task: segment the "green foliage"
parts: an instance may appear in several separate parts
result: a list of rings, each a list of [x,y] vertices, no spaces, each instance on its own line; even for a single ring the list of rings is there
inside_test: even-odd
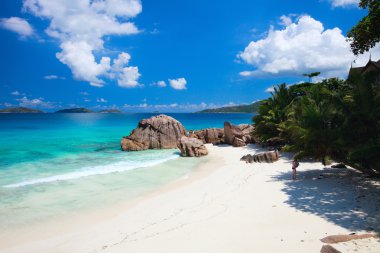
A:
[[[359,6],[364,9],[368,9],[368,15],[359,21],[357,25],[350,30],[347,35],[349,40],[351,44],[351,49],[355,55],[361,54],[369,50],[376,45],[376,43],[380,42],[380,0],[360,0]]]
[[[285,84],[281,84],[274,88],[274,91],[271,93],[272,97],[268,99],[263,101],[259,108],[259,114],[253,117],[256,126],[255,133],[256,137],[257,137],[263,141],[267,141],[269,139],[273,137],[281,137],[280,123],[286,120],[286,108],[292,101],[294,97],[287,88]]]
[[[364,171],[369,172],[376,170],[380,172],[380,85],[376,79],[368,75],[354,77],[348,82],[335,78],[327,79],[315,84],[305,83],[287,87],[285,83],[275,88],[271,98],[265,100],[259,109],[259,114],[254,117],[255,127],[255,135],[262,141],[274,138],[279,138],[286,144],[285,149],[296,153],[295,158],[311,157],[320,161],[326,165],[330,159],[340,162],[344,162]]]

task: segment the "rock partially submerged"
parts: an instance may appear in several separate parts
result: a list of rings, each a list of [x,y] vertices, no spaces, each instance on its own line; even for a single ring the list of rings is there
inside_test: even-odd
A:
[[[204,156],[208,154],[208,151],[204,144],[201,140],[194,138],[187,137],[183,136],[177,143],[177,147],[179,148],[181,152],[181,156],[190,157],[195,157]]]
[[[247,124],[243,124],[236,126],[230,123],[230,122],[226,122],[225,121],[224,126],[225,143],[229,144],[235,147],[241,147],[253,142],[253,138],[252,138],[251,134],[254,129],[255,128],[251,125]]]
[[[279,158],[279,154],[277,150],[273,151],[272,151],[260,153],[253,155],[249,154],[244,156],[239,160],[244,161],[247,163],[252,163],[257,162],[261,163],[263,162],[268,163],[272,163],[278,160]]]
[[[202,141],[203,143],[220,144],[224,143],[224,129],[222,128],[208,128],[206,129],[198,130],[191,133],[189,137],[196,138]]]
[[[184,137],[186,133],[185,129],[181,123],[175,119],[169,116],[165,115],[157,115],[159,116],[154,116],[148,119],[144,119],[139,122],[137,128],[133,130],[131,134],[127,137],[123,137],[121,141],[121,149],[124,151],[139,151],[149,149],[168,149],[177,147],[177,142],[183,135]]]

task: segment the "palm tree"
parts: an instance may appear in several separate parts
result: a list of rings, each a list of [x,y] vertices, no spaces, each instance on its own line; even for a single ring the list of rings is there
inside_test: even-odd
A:
[[[339,126],[343,120],[342,111],[331,101],[336,100],[336,93],[332,92],[323,84],[319,84],[311,87],[306,95],[298,98],[288,110],[288,119],[284,126],[285,131],[288,133],[292,142],[286,149],[297,152],[295,156],[299,158],[306,156],[314,158],[321,161],[325,166],[329,159],[338,155],[339,151],[340,138],[340,130]]]

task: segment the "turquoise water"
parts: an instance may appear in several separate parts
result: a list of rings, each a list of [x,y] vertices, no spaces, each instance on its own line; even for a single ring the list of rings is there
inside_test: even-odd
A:
[[[16,227],[66,214],[75,211],[107,204],[135,197],[169,182],[176,180],[190,173],[196,165],[204,160],[193,158],[179,159],[178,150],[152,150],[137,152],[121,152],[119,143],[122,136],[128,135],[137,124],[140,119],[152,116],[152,114],[107,114],[92,113],[88,114],[0,114],[0,229]],[[182,122],[186,129],[198,129],[210,127],[222,127],[225,120],[235,124],[250,123],[252,115],[244,114],[168,114]]]

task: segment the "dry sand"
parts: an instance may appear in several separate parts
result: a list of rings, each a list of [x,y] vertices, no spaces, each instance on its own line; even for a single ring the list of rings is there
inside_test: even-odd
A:
[[[291,181],[291,162],[285,153],[278,162],[271,164],[247,164],[240,161],[240,157],[248,153],[263,151],[254,146],[240,148],[206,145],[210,152],[209,161],[196,170],[192,175],[136,200],[113,208],[101,214],[97,213],[70,223],[56,221],[54,225],[43,225],[30,229],[19,241],[16,235],[6,242],[0,242],[0,252],[141,252],[170,253],[207,252],[211,253],[280,252],[319,252],[323,244],[320,239],[329,235],[380,231],[380,212],[379,185],[353,170],[341,169],[333,169],[323,170],[321,163],[301,162],[297,181]],[[332,245],[343,252],[380,252],[380,239],[364,239]]]

